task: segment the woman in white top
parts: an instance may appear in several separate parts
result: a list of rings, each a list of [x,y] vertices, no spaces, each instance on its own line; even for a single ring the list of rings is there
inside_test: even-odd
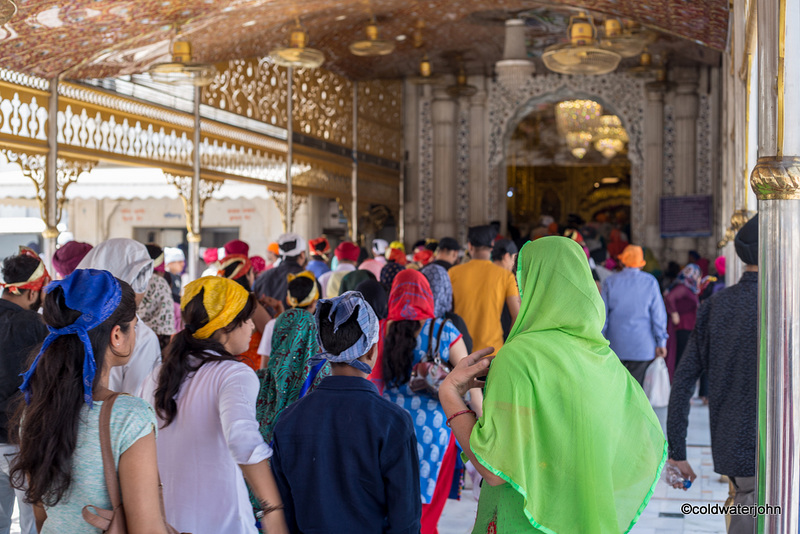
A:
[[[247,350],[253,329],[252,316],[256,300],[237,282],[219,277],[204,277],[186,285],[181,305],[185,329],[178,333],[169,346],[163,363],[144,384],[142,396],[153,403],[161,425],[157,443],[167,521],[180,531],[195,534],[250,534],[258,532],[249,499],[245,478],[261,504],[263,529],[271,534],[287,532],[279,493],[268,463],[273,451],[262,439],[255,415],[255,405],[259,389],[259,381],[255,373],[235,356]]]
[[[110,511],[112,506],[105,482],[99,432],[100,405],[112,394],[108,389],[110,369],[129,362],[135,346],[135,293],[127,283],[117,280],[108,272],[89,269],[73,271],[66,279],[48,284],[42,315],[50,332],[21,385],[27,403],[17,412],[15,430],[8,434],[20,436],[20,452],[12,462],[10,477],[15,487],[25,491],[27,500],[33,503],[38,531],[43,534],[66,533],[100,534],[100,530],[91,526],[82,518],[81,511],[87,504]],[[126,515],[127,532],[134,534],[166,534],[167,530],[160,509],[156,446],[155,414],[150,406],[139,398],[123,395],[116,399],[111,413],[110,438]]]

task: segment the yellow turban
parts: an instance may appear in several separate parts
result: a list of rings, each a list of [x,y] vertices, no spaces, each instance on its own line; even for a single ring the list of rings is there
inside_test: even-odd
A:
[[[207,339],[216,331],[230,324],[244,308],[249,298],[249,293],[239,283],[225,278],[214,276],[206,276],[192,282],[185,287],[184,294],[181,299],[181,309],[184,310],[188,303],[204,289],[203,304],[210,321],[191,335],[197,339]]]
[[[295,275],[291,273],[287,275],[287,282],[290,282],[297,278],[304,277],[309,279],[314,282],[312,290],[303,300],[299,301],[291,293],[287,292],[287,303],[294,308],[310,306],[313,302],[319,298],[319,292],[315,276],[310,271],[303,271]]]

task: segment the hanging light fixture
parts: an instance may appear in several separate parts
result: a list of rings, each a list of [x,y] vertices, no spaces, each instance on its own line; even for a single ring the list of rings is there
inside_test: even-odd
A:
[[[581,14],[570,18],[570,24],[568,30],[569,42],[548,47],[542,55],[542,59],[549,70],[563,74],[600,75],[609,73],[616,69],[622,57],[619,53],[599,46],[597,39],[597,31],[592,21],[582,12]]]
[[[391,54],[394,50],[396,45],[394,41],[380,39],[377,23],[374,16],[366,27],[365,31],[367,39],[354,42],[349,46],[350,51],[353,55],[360,56],[382,56]]]
[[[316,49],[307,47],[309,40],[309,34],[296,17],[294,26],[290,29],[290,35],[289,46],[273,49],[269,54],[270,59],[277,65],[285,67],[290,67],[304,69],[314,69],[319,67],[325,62],[325,57],[323,53]]]
[[[217,73],[216,69],[213,64],[197,63],[192,63],[192,47],[189,41],[176,38],[172,44],[172,61],[153,65],[148,72],[154,82],[172,85],[206,86],[212,83]]]
[[[604,24],[604,38],[600,40],[600,46],[618,53],[624,58],[634,57],[642,52],[645,46],[654,39],[655,34],[645,30],[633,21],[626,21],[624,29],[620,21],[616,19],[607,19]]]
[[[4,25],[12,19],[16,15],[17,11],[17,7],[16,3],[12,0],[0,0],[0,26]]]
[[[421,85],[434,84],[442,82],[444,78],[442,75],[434,74],[432,64],[426,52],[420,61],[419,68],[419,73],[417,76],[409,77],[408,80],[415,85]]]
[[[593,131],[594,145],[595,149],[601,153],[607,159],[613,159],[616,155],[624,150],[626,144],[629,140],[627,133],[623,127],[618,116],[614,115],[602,115],[599,120],[600,125]]]
[[[643,78],[650,78],[656,75],[656,68],[652,61],[652,57],[646,48],[645,49],[640,56],[639,65],[628,69],[628,73],[634,77]]]
[[[584,99],[559,102],[555,107],[556,128],[560,135],[563,136],[572,155],[577,159],[581,159],[587,154],[593,139],[593,131],[599,124],[599,119],[602,114],[602,106],[595,101]]]
[[[463,97],[470,97],[475,95],[478,91],[478,87],[467,84],[467,76],[463,64],[461,62],[456,78],[456,84],[450,86],[446,88],[447,94],[452,98],[457,99]]]
[[[576,131],[574,132],[567,132],[566,139],[567,145],[572,155],[578,159],[582,159],[587,153],[592,141],[592,134],[587,131]]]

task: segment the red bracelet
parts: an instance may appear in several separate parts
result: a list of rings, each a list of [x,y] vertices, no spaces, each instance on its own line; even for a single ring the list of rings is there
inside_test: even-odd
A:
[[[451,426],[450,423],[453,419],[461,415],[469,413],[477,417],[475,411],[468,409],[466,410],[460,411],[456,413],[452,416],[446,420],[446,424],[449,428]]]

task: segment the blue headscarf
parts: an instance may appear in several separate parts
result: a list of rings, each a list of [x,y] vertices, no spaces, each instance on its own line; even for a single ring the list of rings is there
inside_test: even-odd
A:
[[[19,389],[24,392],[26,402],[30,403],[30,381],[42,355],[55,339],[60,336],[73,334],[77,335],[83,344],[85,353],[83,371],[84,400],[91,408],[93,404],[93,383],[96,372],[96,362],[88,332],[101,324],[110,317],[120,304],[122,292],[118,281],[110,272],[92,269],[78,269],[63,280],[51,282],[45,289],[48,294],[57,287],[61,287],[64,293],[66,306],[71,309],[80,312],[81,316],[71,324],[59,329],[47,326],[50,333],[43,343],[41,349],[28,370],[22,374],[23,382]]]
[[[377,317],[371,307],[358,291],[349,291],[332,299],[319,300],[315,314],[316,321],[319,326],[321,310],[326,303],[330,303],[331,307],[327,319],[334,322],[334,333],[357,311],[357,321],[362,332],[362,336],[350,347],[337,355],[326,351],[319,332],[317,332],[317,339],[322,352],[314,358],[315,362],[324,359],[334,363],[340,362],[345,363],[363,372],[369,374],[373,371],[369,366],[357,359],[367,353],[372,346],[378,342],[379,334],[379,323]]]

